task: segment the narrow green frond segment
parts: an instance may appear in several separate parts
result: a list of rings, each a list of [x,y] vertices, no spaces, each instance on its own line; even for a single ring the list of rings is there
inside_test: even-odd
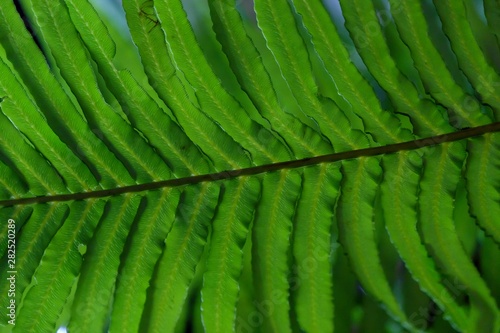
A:
[[[0,210],[0,219],[5,222],[0,225],[0,246],[4,247],[0,249],[0,258],[3,258],[0,262],[0,278],[7,283],[0,284],[0,291],[4,293],[7,297],[0,298],[0,304],[5,310],[10,304],[9,297],[14,296],[17,306],[21,300],[24,289],[31,280],[32,273],[36,267],[32,268],[31,275],[29,269],[21,272],[19,269],[22,265],[19,261],[19,251],[21,246],[19,235],[22,228],[33,212],[33,208],[29,206],[15,206],[11,207],[5,207]],[[15,286],[17,292],[13,295],[10,290],[11,284],[7,279],[11,277],[12,272],[17,272]],[[8,331],[3,327],[9,327],[8,322],[11,318],[3,315],[0,319],[0,332]],[[42,253],[33,255],[41,257]],[[12,219],[15,227],[12,229]],[[25,281],[27,275],[29,281]],[[16,313],[19,314],[19,306]],[[9,328],[14,328],[11,324]],[[42,207],[39,211],[44,210]],[[24,273],[22,277],[20,273]]]
[[[213,230],[210,242],[211,246],[207,258],[207,268],[203,278],[203,286],[201,290],[202,298],[202,316],[205,332],[218,332],[231,331],[235,330],[236,306],[240,290],[239,281],[243,265],[243,247],[245,243],[249,226],[253,218],[255,208],[259,199],[261,189],[259,179],[244,177],[239,179],[226,182],[223,187],[219,209],[213,221]]]
[[[354,148],[367,147],[369,143],[368,138],[356,129],[352,129],[349,120],[333,101],[318,96],[318,88],[314,80],[310,61],[303,41],[297,29],[296,22],[289,4],[284,1],[255,0],[255,7],[258,24],[264,35],[268,46],[280,67],[283,76],[290,87],[303,113],[297,115],[301,121],[314,127],[318,126],[324,136],[328,138],[336,151],[350,150]],[[314,120],[312,126],[311,123],[310,117]]]
[[[2,246],[0,249],[0,258],[3,258],[8,249],[8,242],[9,233],[8,235],[9,225],[8,220],[13,219],[16,223],[16,235],[21,228],[29,218],[33,210],[32,206],[12,206],[10,207],[4,207],[0,209],[0,219],[7,222],[0,225],[0,246]]]
[[[476,126],[490,122],[487,116],[482,113],[478,102],[474,97],[469,95],[456,83],[447,67],[445,62],[432,41],[425,32],[429,32],[429,27],[426,20],[421,3],[413,1],[399,1],[391,0],[391,12],[398,29],[400,36],[411,51],[413,61],[419,73],[427,92],[440,104],[446,106],[449,111],[449,122],[453,127],[458,128]]]
[[[460,176],[465,153],[464,144],[460,142],[446,143],[436,147],[425,155],[427,167],[422,179],[419,204],[421,213],[421,228],[424,240],[428,249],[437,262],[439,268],[449,277],[455,277],[454,284],[460,284],[460,289],[469,295],[471,306],[469,320],[469,326],[472,331],[489,331],[494,332],[499,329],[500,319],[500,314],[496,304],[487,286],[474,265],[471,259],[464,250],[463,246],[458,237],[453,220],[454,201],[457,184]]]
[[[376,300],[382,303],[391,316],[409,329],[412,329],[404,313],[395,298],[381,264],[380,257],[375,238],[373,218],[375,198],[381,172],[379,161],[374,158],[361,158],[356,160],[343,161],[341,192],[337,208],[337,216],[341,242],[349,258],[351,266],[364,288],[374,296]]]
[[[152,313],[143,316],[141,324],[142,329],[149,332],[174,332],[180,318],[182,309],[188,296],[188,291],[195,275],[196,270],[204,252],[210,228],[210,223],[214,214],[213,209],[218,200],[219,194],[219,187],[205,183],[198,186],[187,186],[181,196],[172,228],[167,237],[164,250],[158,264],[156,275],[151,285],[153,294],[149,302]]]
[[[105,202],[101,200],[89,200],[85,202],[79,201],[73,202],[70,206],[70,211],[63,225],[57,232],[44,252],[41,262],[32,278],[33,285],[25,296],[13,332],[32,333],[54,331],[57,319],[62,311],[81,266],[83,259],[80,251],[82,246],[87,245],[102,214]]]
[[[475,221],[475,220],[469,213],[469,207],[467,199],[468,192],[467,191],[465,181],[465,177],[462,176],[459,180],[455,196],[455,206],[453,219],[457,235],[467,256],[471,258],[475,255],[476,251],[481,243],[480,238],[483,235]]]
[[[313,44],[322,61],[324,67],[333,80],[332,84],[336,89],[337,99],[341,99],[347,102],[354,113],[363,119],[365,130],[371,134],[376,142],[383,144],[411,139],[411,135],[407,130],[403,129],[399,120],[394,114],[381,108],[380,102],[372,88],[353,63],[347,50],[344,46],[335,26],[326,10],[320,1],[294,0],[293,3],[298,14],[300,14],[306,28],[311,35]],[[343,110],[348,113],[351,110]]]
[[[475,89],[480,95],[481,101],[491,106],[496,119],[500,119],[500,97],[498,93],[500,85],[500,76],[495,70],[487,61],[473,34],[469,23],[467,19],[466,10],[463,1],[447,0],[434,1],[434,4],[438,12],[443,25],[444,30],[451,43],[454,53],[456,54],[459,65]]]
[[[396,154],[383,156],[382,167],[384,171],[384,178],[381,184],[381,198],[384,216],[384,223],[391,240],[412,276],[424,292],[430,296],[443,311],[455,327],[461,332],[465,332],[468,326],[467,314],[466,310],[459,306],[455,299],[441,283],[442,278],[435,268],[435,263],[430,259],[417,230],[417,207],[420,177],[423,167],[421,156],[416,152],[400,152]],[[410,321],[414,319],[410,317]]]
[[[51,240],[63,223],[67,216],[68,208],[66,204],[43,204],[34,206],[33,211],[27,223],[23,227],[22,231],[16,240],[16,244],[15,266],[23,269],[17,269],[16,280],[16,294],[19,304],[26,289],[32,281],[33,274],[39,265],[44,252]],[[4,280],[9,276],[7,266],[7,262],[2,262],[0,277]],[[0,290],[7,294],[10,285],[6,283],[1,285]],[[6,297],[2,299],[1,307],[6,307],[9,300]],[[8,217],[15,220],[16,224],[22,222],[13,215]]]
[[[225,90],[211,68],[202,52],[187,18],[180,0],[156,0],[155,6],[168,45],[173,55],[174,60],[179,68],[184,74],[188,82],[194,87],[197,98],[203,111],[216,120],[227,133],[250,153],[252,161],[256,164],[272,163],[291,159],[288,151],[284,145],[271,133],[264,142],[257,133],[265,134],[268,130],[250,118],[248,114],[233,96]]]
[[[77,287],[72,306],[70,323],[68,327],[70,331],[78,332],[84,328],[89,331],[100,332],[106,328],[108,312],[120,263],[120,255],[123,251],[126,240],[141,200],[138,195],[129,195],[110,198],[106,204],[106,212],[102,218],[91,242],[88,244],[79,278]]]
[[[470,208],[470,213],[475,216],[480,227],[483,228],[487,235],[492,236],[496,243],[500,245],[500,223],[498,218],[500,215],[500,176],[498,170],[500,170],[500,135],[495,133],[485,135],[479,138],[469,139],[467,148],[468,152],[465,178],[466,177],[468,193],[468,200]]]
[[[297,210],[294,220],[293,247],[294,261],[293,278],[298,281],[295,293],[297,319],[302,330],[309,332],[334,332],[334,316],[331,254],[332,250],[331,239],[332,222],[334,221],[334,207],[339,191],[341,175],[338,165],[328,165],[325,164],[305,169],[303,175],[303,184],[302,193],[298,203]]]
[[[236,306],[236,320],[235,331],[240,332],[245,329],[250,332],[255,332],[259,323],[254,321],[255,316],[255,312],[258,311],[255,305],[254,298],[254,287],[252,271],[252,239],[251,235],[248,235],[244,246],[242,250],[243,252],[243,266],[239,283],[240,290],[239,295],[238,302]],[[250,233],[252,232],[250,228]]]
[[[298,115],[302,121],[307,124],[311,121],[304,118],[315,110],[321,109],[318,105],[320,104],[316,97],[317,87],[312,74],[311,63],[308,55],[305,49],[305,45],[296,27],[296,23],[291,11],[289,4],[285,2],[278,3],[265,0],[260,1],[255,1],[255,9],[257,16],[258,25],[264,35],[267,46],[272,53],[287,83],[292,91],[299,106],[304,114]],[[315,127],[319,126],[319,119],[315,119],[315,122],[311,123]]]
[[[158,19],[151,0],[131,0],[123,3],[132,37],[138,48],[149,82],[169,109],[172,114],[190,139],[208,156],[217,171],[240,168],[251,165],[250,161],[243,148],[237,143],[211,118],[200,109],[192,87],[183,80],[183,76],[176,64],[166,43],[163,32],[159,26]]]
[[[120,158],[137,182],[147,182],[170,178],[170,172],[167,166],[154,151],[150,145],[106,102],[96,83],[96,76],[89,62],[86,50],[71,20],[68,12],[62,0],[52,1],[44,1],[22,0],[24,7],[32,8],[38,26],[39,33],[50,46],[50,51],[55,59],[63,77],[71,88],[82,108],[90,127],[107,143],[109,148]]]
[[[15,198],[19,198],[28,192],[29,188],[23,176],[8,166],[0,159],[0,200],[7,199]],[[0,117],[4,117],[2,113],[0,107]]]
[[[332,152],[332,148],[329,144],[320,134],[310,127],[304,124],[294,116],[284,112],[278,101],[277,91],[273,85],[270,74],[264,65],[261,55],[246,32],[239,12],[234,8],[234,4],[224,0],[209,1],[214,29],[225,53],[228,58],[231,68],[235,74],[242,88],[248,95],[261,115],[270,122],[271,128],[283,138],[287,145],[291,147],[295,157],[300,158]]]
[[[61,193],[66,193],[68,192],[62,178],[57,172],[39,152],[34,149],[32,144],[26,139],[4,114],[3,101],[0,105],[0,128],[2,135],[0,135],[0,145],[2,148],[2,153],[13,162],[25,178],[28,184],[30,192],[34,195],[41,195]]]
[[[89,170],[54,133],[47,124],[46,120],[16,77],[4,56],[0,54],[0,96],[4,96],[1,105],[1,110],[13,123],[31,142],[37,149],[57,169],[59,174],[64,178],[65,184],[71,193],[84,190],[88,191],[97,188],[97,183],[94,177]],[[0,53],[4,51],[0,47]]]
[[[296,203],[300,195],[302,179],[295,171],[283,171],[265,174],[262,185],[262,196],[256,214],[253,226],[252,239],[252,252],[253,278],[256,294],[255,298],[256,306],[263,317],[261,332],[291,332],[289,290],[295,291],[296,285],[291,285],[287,278],[291,272],[288,262],[292,228],[292,221],[296,208]]]
[[[180,196],[178,189],[164,189],[160,191],[151,192],[143,198],[139,209],[140,213],[135,220],[126,244],[126,250],[121,256],[122,264],[116,286],[111,317],[110,332],[118,332],[123,333],[139,331],[140,320],[143,313],[146,300],[146,292],[150,284],[149,280],[153,274],[155,266],[164,248],[165,240],[174,220],[176,207]]]
[[[7,1],[0,7],[0,42],[5,49],[8,58],[15,67],[17,72],[36,102],[40,109],[47,119],[49,125],[68,146],[91,168],[97,180],[106,188],[111,188],[117,185],[121,186],[131,184],[132,180],[124,167],[99,139],[80,115],[61,85],[50,71],[45,58],[26,29],[12,1]]]
[[[144,90],[128,71],[123,70],[119,71],[113,63],[116,51],[116,46],[108,32],[106,27],[88,1],[65,0],[67,4],[73,21],[84,42],[98,66],[103,77],[107,80],[108,88],[116,96],[129,120],[148,140],[161,155],[163,159],[177,177],[188,176],[198,173],[206,173],[210,170],[203,155],[181,130]]]
[[[154,6],[154,2],[150,0],[132,0],[123,3],[123,8],[125,12],[128,26],[132,38],[138,49],[147,79],[152,88],[157,92],[159,96],[168,106],[165,112],[178,122],[180,118],[172,113],[174,109],[183,110],[182,105],[185,104],[189,105],[192,104],[198,106],[194,93],[188,87],[184,88],[181,82],[182,78],[175,76],[176,67],[172,60],[159,23]],[[167,96],[172,92],[178,92],[180,97]],[[143,82],[143,86],[147,83]]]
[[[356,0],[350,1],[340,0],[346,26],[359,53],[370,72],[381,86],[388,94],[395,107],[395,111],[406,114],[411,118],[415,133],[421,137],[436,135],[453,129],[446,121],[445,116],[434,104],[427,100],[421,99],[415,86],[399,70],[391,55],[383,33],[380,27],[373,3],[367,0]],[[362,22],[370,22],[368,24]]]

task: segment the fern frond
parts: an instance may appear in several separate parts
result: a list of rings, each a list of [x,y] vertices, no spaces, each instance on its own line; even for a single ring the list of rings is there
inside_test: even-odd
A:
[[[494,39],[485,29],[486,23],[498,39],[498,1],[484,0],[486,22],[480,22],[471,2],[459,1],[416,2],[340,0],[336,9],[331,2],[296,0],[282,1],[254,0],[254,9],[234,0],[207,0],[196,4],[179,0],[132,0],[122,2],[131,39],[124,37],[131,53],[125,55],[114,27],[89,0],[5,0],[0,9],[0,277],[0,306],[8,311],[0,316],[0,332],[216,332],[326,332],[381,331],[500,333],[500,291],[497,280],[500,237],[500,191],[498,65],[492,58]],[[451,47],[439,45],[448,37]]]

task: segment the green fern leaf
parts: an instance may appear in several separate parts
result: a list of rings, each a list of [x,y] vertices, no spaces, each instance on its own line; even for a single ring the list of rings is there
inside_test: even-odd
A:
[[[497,277],[500,254],[500,202],[499,87],[498,46],[499,1],[414,1],[232,1],[128,0],[115,9],[126,18],[126,49],[102,9],[88,0],[5,0],[0,7],[0,256],[0,332],[383,332],[433,332],[500,333],[500,290]],[[485,6],[485,21],[478,19],[477,6]]]

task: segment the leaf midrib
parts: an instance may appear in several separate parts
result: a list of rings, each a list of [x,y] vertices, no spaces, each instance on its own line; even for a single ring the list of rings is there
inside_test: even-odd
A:
[[[51,202],[56,202],[76,200],[83,200],[93,198],[99,198],[131,193],[196,184],[203,182],[210,182],[230,179],[243,176],[251,176],[273,171],[277,171],[285,169],[293,169],[325,163],[331,163],[354,158],[374,156],[408,150],[414,150],[444,143],[457,141],[494,132],[500,132],[500,122],[496,122],[485,125],[471,128],[455,132],[399,143],[376,147],[366,148],[330,154],[311,157],[298,160],[293,160],[239,169],[166,180],[95,191],[66,194],[0,200],[0,207]]]

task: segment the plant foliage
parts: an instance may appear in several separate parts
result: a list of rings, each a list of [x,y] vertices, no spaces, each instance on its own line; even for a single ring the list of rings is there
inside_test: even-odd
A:
[[[484,0],[485,20],[478,15],[476,0],[401,1],[339,0],[341,12],[331,9],[332,1],[308,0],[254,0],[253,9],[235,0],[123,0],[123,8],[135,48],[124,49],[125,42],[87,0],[3,0],[0,6],[0,290],[0,332],[53,332],[64,325],[69,332],[353,332],[500,332],[500,133],[500,110],[498,46],[500,2]],[[3,313],[15,301],[15,320]],[[15,296],[9,296],[12,283],[3,283],[15,274]],[[192,7],[204,10],[210,16],[193,16]],[[15,224],[15,260],[10,248]]]

